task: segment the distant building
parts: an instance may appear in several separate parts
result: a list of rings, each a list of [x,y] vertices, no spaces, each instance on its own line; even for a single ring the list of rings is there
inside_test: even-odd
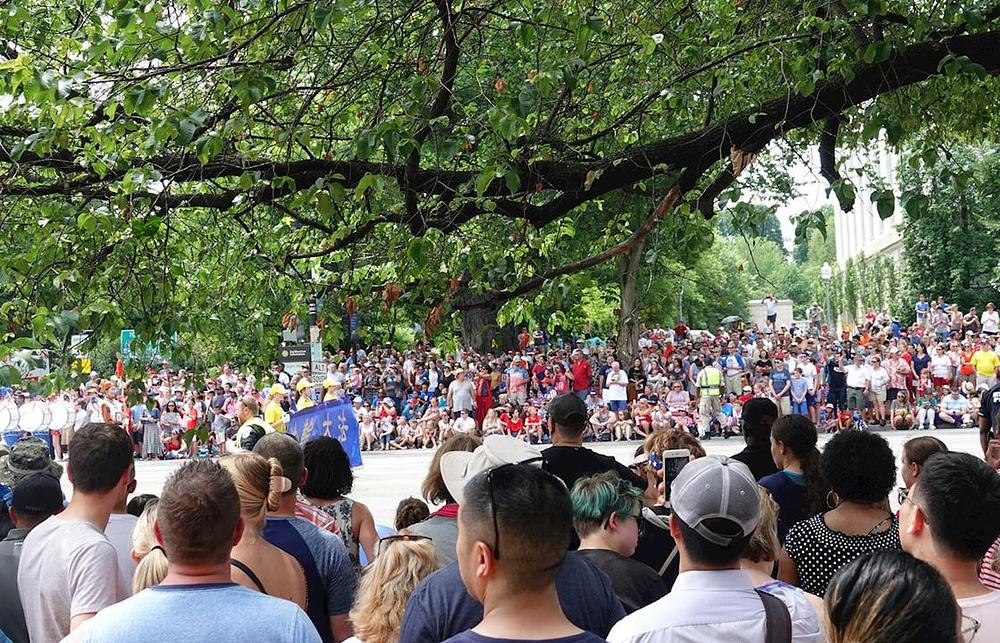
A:
[[[858,153],[844,164],[851,168],[864,168],[864,174],[860,179],[852,169],[843,169],[841,174],[852,179],[855,186],[856,198],[852,212],[843,212],[837,204],[834,208],[834,225],[837,263],[840,269],[844,268],[848,260],[878,254],[887,255],[898,261],[902,247],[902,240],[898,227],[903,221],[903,209],[899,202],[900,189],[897,180],[897,166],[900,158],[880,144],[870,151]],[[872,192],[882,186],[893,190],[897,198],[895,211],[892,216],[884,220],[878,215],[876,205],[869,199]]]

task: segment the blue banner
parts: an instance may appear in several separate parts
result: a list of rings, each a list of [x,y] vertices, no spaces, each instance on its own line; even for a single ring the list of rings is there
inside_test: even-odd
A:
[[[360,442],[360,429],[350,401],[345,399],[321,403],[307,409],[293,413],[287,425],[286,432],[297,440],[303,447],[311,440],[325,436],[332,437],[340,441],[346,452],[352,467],[362,466]]]

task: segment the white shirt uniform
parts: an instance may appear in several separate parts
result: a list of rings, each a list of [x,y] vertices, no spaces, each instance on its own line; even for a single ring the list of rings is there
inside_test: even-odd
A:
[[[766,640],[766,618],[763,603],[746,573],[741,570],[689,571],[679,575],[670,593],[657,601],[627,616],[613,627],[607,638],[608,643],[701,643],[712,641],[731,643],[759,643]],[[785,602],[792,617],[792,641],[796,643],[819,643],[822,639],[815,611],[800,608],[796,601],[789,605],[789,593],[775,592]]]

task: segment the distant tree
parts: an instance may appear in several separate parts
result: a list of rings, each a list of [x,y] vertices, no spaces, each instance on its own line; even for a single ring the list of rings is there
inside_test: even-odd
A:
[[[757,204],[739,203],[720,212],[718,218],[717,229],[720,234],[727,237],[744,237],[769,240],[784,249],[784,241],[780,226],[780,222],[775,213],[774,208]]]
[[[919,161],[905,164],[900,172],[900,183],[909,188],[916,202],[907,209],[901,229],[903,242],[903,259],[908,294],[911,300],[922,294],[932,297],[941,296],[963,308],[1000,300],[1000,291],[997,287],[997,256],[996,227],[1000,219],[1000,151],[994,148],[967,148],[952,152],[951,157],[927,165]]]

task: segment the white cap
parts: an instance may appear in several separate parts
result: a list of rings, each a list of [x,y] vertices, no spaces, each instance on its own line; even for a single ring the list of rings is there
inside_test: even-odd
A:
[[[540,466],[541,451],[537,448],[513,437],[500,435],[490,435],[485,438],[482,444],[472,452],[464,451],[454,451],[443,454],[440,461],[441,475],[446,487],[453,498],[461,505],[464,488],[467,482],[477,474],[503,464],[520,463],[537,459]]]

